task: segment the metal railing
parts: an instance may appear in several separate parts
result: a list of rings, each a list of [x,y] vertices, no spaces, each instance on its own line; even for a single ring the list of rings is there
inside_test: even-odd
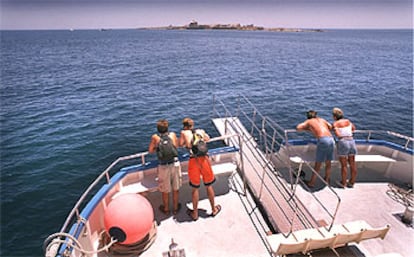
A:
[[[79,208],[84,205],[85,200],[91,193],[95,187],[101,183],[105,177],[106,185],[110,183],[111,176],[110,174],[112,169],[121,162],[134,159],[141,158],[141,164],[145,164],[145,156],[149,154],[148,152],[139,153],[122,157],[120,157],[112,163],[92,182],[79,199],[69,214],[65,222],[60,230],[61,232],[65,232],[70,224],[74,219],[76,213],[76,220],[80,219],[80,213]]]
[[[78,200],[68,215],[62,227],[61,226],[60,232],[55,234],[67,235],[72,236],[72,235],[67,234],[69,230],[69,225],[84,223],[84,219],[80,215],[82,210],[86,205],[88,201],[88,197],[90,197],[98,186],[102,186],[102,183],[107,184],[111,184],[111,175],[115,174],[119,169],[117,168],[114,172],[114,168],[122,163],[130,160],[139,159],[139,164],[143,165],[148,164],[145,157],[150,154],[148,152],[142,152],[118,158],[113,162],[91,183]],[[218,137],[211,138],[207,143],[228,139],[240,136],[236,134],[231,134]],[[238,142],[240,142],[240,146],[243,146],[239,138]],[[239,147],[239,152],[241,152],[243,148]],[[50,238],[47,239],[49,242]]]
[[[354,133],[354,137],[358,138],[360,137],[365,140],[369,142],[371,140],[376,139],[377,135],[379,139],[385,140],[394,143],[400,146],[402,149],[407,150],[412,150],[413,148],[414,142],[414,138],[412,137],[406,136],[396,132],[391,131],[377,130],[356,130]]]
[[[260,177],[260,187],[255,189],[257,194],[254,196],[260,200],[264,191],[271,196],[273,202],[271,204],[278,207],[282,213],[285,220],[289,223],[290,227],[289,233],[282,233],[287,237],[293,230],[293,226],[296,221],[300,222],[305,228],[311,228],[317,221],[295,195],[297,186],[301,181],[298,176],[293,182],[290,187],[282,179],[277,168],[276,168],[271,158],[282,158],[276,154],[280,148],[285,147],[288,137],[285,130],[274,121],[260,113],[254,105],[244,96],[239,96],[237,100],[237,105],[234,116],[227,106],[220,100],[215,97],[214,100],[213,114],[220,118],[227,118],[225,127],[233,126],[235,131],[241,131],[242,129],[238,123],[232,122],[231,117],[235,117],[239,120],[248,132],[240,134],[246,149],[243,153],[246,163],[262,163],[262,167],[254,167],[254,172],[257,177]],[[332,188],[328,187],[330,191],[336,199],[337,203],[333,211],[328,209],[325,205],[316,195],[312,194],[322,208],[331,218],[330,227],[333,225],[340,203],[340,198]],[[290,164],[289,158],[281,160],[289,166],[289,173],[292,178],[293,169]],[[254,157],[247,157],[244,153],[250,151]],[[280,203],[280,196],[284,199],[285,203]],[[242,174],[243,180],[246,181],[246,176]],[[254,141],[253,145],[248,143]],[[289,209],[284,209],[287,205]],[[302,182],[306,188],[307,186]]]

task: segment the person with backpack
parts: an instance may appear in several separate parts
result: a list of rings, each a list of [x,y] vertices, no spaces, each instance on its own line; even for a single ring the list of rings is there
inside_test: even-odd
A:
[[[211,207],[211,216],[215,217],[221,210],[221,205],[215,205],[215,193],[212,185],[215,181],[215,178],[208,155],[208,151],[207,142],[210,138],[208,134],[202,129],[194,129],[194,121],[190,118],[183,118],[183,129],[180,134],[179,145],[188,149],[190,153],[190,157],[188,165],[188,169],[189,183],[192,188],[192,198],[193,210],[188,209],[187,213],[195,222],[198,218],[198,208],[199,196],[200,178],[203,180]]]
[[[182,184],[181,167],[178,157],[178,153],[177,149],[178,145],[178,140],[176,134],[168,131],[169,124],[166,119],[160,119],[157,123],[157,128],[158,134],[153,134],[148,149],[149,153],[157,153],[158,161],[158,188],[162,195],[162,204],[159,208],[161,212],[167,215],[170,213],[169,199],[169,195],[171,191],[173,192],[172,196],[173,204],[173,215],[177,214],[181,207],[179,200],[179,190]]]

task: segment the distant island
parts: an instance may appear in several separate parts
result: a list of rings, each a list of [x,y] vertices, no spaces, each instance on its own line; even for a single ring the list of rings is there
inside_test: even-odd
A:
[[[188,25],[180,26],[175,26],[171,25],[163,27],[159,27],[139,28],[142,29],[154,29],[177,30],[231,30],[254,31],[263,31],[286,32],[324,32],[320,29],[310,29],[288,28],[267,28],[260,26],[256,26],[252,24],[247,25],[235,24],[220,24],[208,25],[198,24],[198,22],[193,20]]]

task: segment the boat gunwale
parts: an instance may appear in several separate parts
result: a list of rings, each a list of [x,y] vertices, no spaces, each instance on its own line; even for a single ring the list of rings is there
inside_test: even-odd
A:
[[[370,145],[385,146],[390,148],[394,150],[396,150],[413,155],[414,155],[414,149],[408,148],[394,142],[388,141],[389,140],[375,139],[368,139],[370,140],[364,139],[355,139],[356,144],[359,145]],[[296,146],[306,145],[311,143],[312,144],[316,144],[318,140],[314,139],[288,139],[288,144]],[[285,141],[281,144],[286,145],[287,145]]]
[[[79,214],[78,209],[87,197],[92,191],[93,187],[91,185],[95,185],[104,177],[103,174],[109,173],[110,168],[114,167],[119,160],[128,160],[136,158],[138,156],[144,156],[148,154],[148,152],[143,152],[137,154],[118,158],[102,173],[93,181],[88,188],[79,199],[66,219],[65,226],[61,228],[60,233],[65,233],[68,225],[73,221],[72,225],[69,230],[69,234],[76,239],[78,239],[83,228],[91,215],[98,205],[105,197],[110,190],[129,174],[139,172],[143,172],[150,169],[156,168],[158,165],[158,160],[154,160],[135,165],[126,166],[116,172],[108,179],[107,183],[102,185],[89,201],[88,201]],[[239,148],[232,146],[224,146],[216,148],[209,149],[209,156],[213,156],[221,154],[234,153],[239,151]],[[190,157],[188,153],[186,153],[179,156],[180,163],[188,161]],[[69,244],[63,243],[59,246],[58,254],[62,255]],[[126,157],[132,157],[130,158],[122,159]],[[76,220],[73,219],[77,216]],[[215,139],[210,141],[216,141]]]

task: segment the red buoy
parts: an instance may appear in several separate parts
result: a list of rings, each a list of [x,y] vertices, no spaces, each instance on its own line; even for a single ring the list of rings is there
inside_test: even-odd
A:
[[[105,211],[104,219],[104,223],[106,231],[110,236],[118,240],[118,243],[125,244],[133,244],[143,239],[148,234],[152,227],[154,218],[154,213],[151,205],[146,198],[138,194],[123,194],[111,201]]]

